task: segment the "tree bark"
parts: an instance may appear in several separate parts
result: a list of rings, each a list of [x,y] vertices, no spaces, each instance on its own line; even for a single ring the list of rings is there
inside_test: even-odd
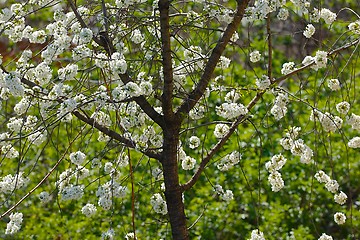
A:
[[[177,156],[179,140],[179,124],[173,123],[167,124],[169,128],[164,129],[164,141],[162,157],[162,161],[163,171],[165,186],[165,194],[172,233],[173,240],[182,240],[189,239],[189,234],[187,229],[185,213],[184,208],[184,204],[182,200],[182,192],[180,188],[178,173],[178,165]]]

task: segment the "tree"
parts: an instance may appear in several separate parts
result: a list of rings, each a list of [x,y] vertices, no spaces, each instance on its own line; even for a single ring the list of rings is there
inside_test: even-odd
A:
[[[3,218],[8,216],[6,234],[18,234],[23,218],[29,218],[31,210],[24,214],[24,205],[40,204],[33,192],[40,191],[38,198],[48,206],[58,206],[64,216],[80,211],[88,217],[96,214],[119,221],[114,215],[122,210],[131,216],[131,226],[127,225],[126,238],[145,238],[146,231],[166,232],[166,222],[170,223],[172,239],[190,239],[198,235],[206,237],[199,222],[207,207],[201,202],[197,206],[204,206],[203,213],[190,211],[195,199],[201,199],[200,189],[205,186],[206,194],[228,204],[245,196],[254,209],[240,235],[225,232],[221,239],[242,238],[246,231],[252,230],[251,239],[264,239],[261,230],[261,203],[279,202],[278,191],[288,193],[286,203],[301,202],[300,210],[314,214],[299,218],[303,228],[296,228],[299,223],[294,220],[286,227],[296,229],[292,234],[308,239],[316,233],[322,239],[333,239],[323,232],[339,237],[357,238],[359,222],[353,210],[359,191],[356,172],[352,169],[356,154],[351,148],[360,148],[360,138],[355,136],[360,123],[356,109],[358,87],[356,80],[360,22],[356,13],[347,7],[334,13],[320,3],[300,1],[252,1],[246,0],[213,2],[137,1],[30,1],[6,5],[0,16],[0,31],[10,41],[3,57],[0,74],[3,132],[1,136],[1,185]],[[330,191],[335,199],[323,206],[334,208],[333,201],[344,206],[339,212],[330,212],[339,226],[350,219],[351,224],[339,231],[335,225],[314,209],[315,193],[326,200]],[[310,196],[292,182],[286,187],[282,176],[288,170],[288,182],[298,167],[309,179]],[[243,188],[246,194],[235,196],[230,189],[224,190],[219,182],[239,177],[239,173],[244,178],[235,186]],[[291,157],[303,164],[290,171],[287,158]],[[157,217],[157,224],[141,225],[141,221],[149,222],[149,213]],[[114,228],[110,222],[110,230],[103,233],[103,238],[114,238]],[[336,151],[343,151],[339,156],[346,156],[346,165],[336,161]],[[244,166],[251,158],[256,159],[254,165]],[[95,237],[99,230],[88,229]],[[336,179],[346,173],[349,178]],[[263,185],[263,179],[268,179],[269,184]],[[97,213],[96,203],[103,213]],[[320,156],[326,156],[331,160],[325,161]],[[332,92],[341,92],[341,98]],[[114,224],[130,224],[123,221]]]

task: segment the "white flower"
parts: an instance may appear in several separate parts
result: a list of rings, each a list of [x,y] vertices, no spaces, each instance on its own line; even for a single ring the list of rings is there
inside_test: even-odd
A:
[[[338,191],[339,187],[339,185],[337,181],[335,180],[331,180],[327,182],[326,182],[325,186],[328,191],[332,193],[336,193]]]
[[[306,27],[305,32],[304,30],[303,35],[307,38],[311,38],[315,32],[315,28],[312,24],[308,24]]]
[[[134,233],[132,232],[130,232],[126,234],[125,239],[128,240],[135,240],[138,238],[136,238]]]
[[[315,65],[311,67],[314,68],[315,70],[319,70],[318,69],[326,67],[327,61],[327,52],[318,50],[316,53],[314,60],[315,61]]]
[[[90,217],[95,214],[97,210],[95,206],[95,205],[89,203],[87,204],[83,207],[82,207],[81,211],[86,217]]]
[[[223,200],[228,202],[229,201],[233,200],[234,196],[232,191],[230,190],[226,190],[222,196],[221,196]]]
[[[261,55],[259,51],[256,50],[250,53],[250,61],[254,63],[260,61],[261,57]]]
[[[297,69],[296,67],[295,69],[295,63],[293,62],[286,62],[288,63],[284,63],[282,66],[281,73],[284,75],[288,74]]]
[[[329,132],[335,132],[336,130],[341,128],[342,126],[343,121],[340,117],[331,115],[331,114],[327,112],[323,114],[322,113],[320,120],[320,122],[324,130],[324,131]]]
[[[358,21],[353,22],[348,25],[349,30],[355,33],[356,34],[360,34],[360,20],[356,20]]]
[[[44,134],[40,132],[36,132],[32,134],[28,137],[29,142],[37,146],[38,146],[43,143],[46,139],[46,134]]]
[[[87,28],[83,28],[83,30],[82,28],[79,34],[79,45],[83,44],[87,44],[88,43],[92,40],[93,34],[91,30],[92,29]]]
[[[270,86],[271,84],[271,82],[268,76],[266,75],[262,75],[262,77],[261,78],[257,78],[256,80],[256,84],[257,86],[260,90],[264,90]]]
[[[10,144],[8,144],[1,147],[1,154],[5,156],[5,157],[10,159],[15,158],[19,156],[19,152]]]
[[[280,8],[279,13],[278,11],[277,17],[279,20],[283,20],[283,21],[287,19],[289,15],[289,11],[285,8]]]
[[[277,120],[279,120],[285,116],[287,112],[287,107],[282,107],[278,105],[275,104],[271,109],[270,112],[275,118]]]
[[[107,230],[108,231],[102,233],[101,238],[103,240],[111,240],[115,239],[115,231],[112,229],[111,229]]]
[[[194,167],[196,163],[196,160],[195,159],[190,157],[191,156],[186,156],[182,161],[182,168],[185,170],[192,170]]]
[[[303,59],[302,64],[305,66],[311,64],[314,62],[314,58],[311,56],[307,56]]]
[[[144,40],[144,38],[139,29],[136,29],[132,32],[131,37],[131,41],[135,43],[135,44],[139,44],[143,42]]]
[[[224,100],[229,103],[233,103],[237,101],[237,99],[238,101],[240,97],[239,92],[238,94],[235,90],[231,90],[233,91],[228,92],[225,96]]]
[[[86,155],[80,151],[76,151],[78,152],[72,152],[69,157],[70,157],[70,161],[75,164],[78,165],[82,165],[82,164],[84,161],[86,157]]]
[[[360,148],[360,137],[356,137],[352,138],[348,143],[348,146],[351,148]]]
[[[330,236],[324,233],[317,239],[320,240],[332,240],[334,239]]]
[[[215,127],[214,134],[216,138],[222,138],[228,133],[230,128],[229,127],[228,125],[224,124],[217,124]]]
[[[335,91],[340,90],[341,86],[340,88],[340,83],[338,79],[330,79],[327,81],[328,85],[327,86],[333,91]]]
[[[326,24],[330,24],[334,22],[335,21],[337,16],[336,15],[336,14],[332,12],[328,9],[324,8],[322,8],[320,12],[320,17],[324,20]]]
[[[192,150],[193,149],[197,148],[200,144],[200,139],[196,136],[191,136],[189,140],[189,146]]]
[[[287,160],[285,157],[280,154],[276,155],[274,155],[271,159],[271,160],[266,163],[265,166],[268,171],[271,172],[280,170],[285,164]]]
[[[253,230],[251,234],[251,238],[248,240],[265,240],[263,232],[262,232],[257,229],[256,229],[254,230]]]
[[[231,62],[231,60],[230,59],[223,56],[221,56],[218,63],[218,67],[222,69],[227,69],[229,66]]]
[[[235,165],[240,162],[242,156],[241,153],[237,152],[238,151],[233,151],[233,152],[227,155],[217,164],[217,168],[221,171],[226,171],[233,167]]]
[[[69,200],[76,200],[81,199],[84,193],[83,191],[84,187],[83,185],[70,185],[65,187],[61,190],[61,194],[62,200],[66,201]]]
[[[73,80],[76,75],[78,70],[78,66],[75,64],[68,64],[67,66],[58,70],[59,79],[62,80]]]
[[[238,103],[228,103],[226,102],[221,105],[216,107],[216,113],[220,116],[226,119],[233,119],[241,115],[245,115],[248,113],[248,109],[242,104]]]
[[[43,203],[45,203],[49,201],[50,200],[50,196],[48,192],[44,191],[42,192],[38,195],[39,200]]]
[[[237,32],[235,31],[230,40],[233,42],[236,42],[239,38],[239,36]]]
[[[268,180],[271,186],[272,190],[272,191],[277,192],[281,190],[284,186],[284,182],[280,173],[276,171],[272,171],[274,172],[271,172],[268,178]]]
[[[339,225],[344,224],[346,220],[346,218],[345,214],[341,213],[342,212],[338,212],[334,214],[334,221]]]
[[[293,144],[293,140],[291,138],[285,137],[286,138],[281,138],[280,141],[280,145],[286,150],[290,150]]]
[[[331,181],[331,179],[326,173],[321,170],[319,171],[315,174],[315,178],[321,183],[326,183]]]
[[[6,176],[1,178],[0,185],[0,193],[8,194],[12,193],[15,189],[19,189],[27,185],[29,181],[30,180],[22,175],[24,175],[23,172],[19,172],[19,174],[15,174],[13,177],[11,174],[7,175]]]
[[[167,209],[167,205],[165,201],[163,200],[162,196],[158,193],[157,193],[153,195],[150,200],[150,204],[151,204],[155,212],[158,213],[165,215],[166,215],[168,211]]]
[[[348,112],[350,108],[350,104],[348,102],[344,101],[339,103],[336,106],[337,111],[341,114],[346,115]]]
[[[13,234],[19,231],[20,230],[23,219],[23,214],[18,212],[14,212],[16,213],[11,213],[9,217],[11,222],[7,223],[7,227],[5,233],[6,234]]]
[[[348,122],[352,127],[355,130],[360,130],[360,116],[356,115],[357,114],[352,113],[350,117],[349,117],[347,121],[348,121]]]
[[[339,194],[335,194],[334,197],[335,202],[341,205],[345,204],[347,199],[347,195],[343,192],[341,190]]]

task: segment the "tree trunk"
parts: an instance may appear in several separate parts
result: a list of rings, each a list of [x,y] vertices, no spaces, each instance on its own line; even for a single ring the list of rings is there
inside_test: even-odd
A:
[[[182,199],[182,193],[180,189],[178,171],[177,153],[179,141],[179,131],[178,127],[170,125],[170,129],[164,129],[164,141],[162,157],[162,161],[163,171],[165,186],[165,195],[168,211],[172,233],[173,240],[180,240],[189,239],[189,236],[186,224],[186,219],[184,209],[184,205]]]

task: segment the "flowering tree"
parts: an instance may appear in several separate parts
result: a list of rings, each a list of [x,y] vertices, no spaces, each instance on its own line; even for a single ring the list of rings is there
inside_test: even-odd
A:
[[[31,0],[20,3],[7,3],[0,12],[0,32],[6,39],[8,48],[4,50],[0,73],[2,131],[0,135],[1,157],[1,180],[0,185],[2,217],[6,220],[6,235],[21,234],[36,235],[35,224],[29,220],[41,207],[50,209],[50,224],[42,226],[51,234],[77,238],[75,233],[51,232],[52,222],[60,215],[67,221],[74,215],[74,232],[94,238],[101,235],[105,240],[124,235],[126,239],[160,238],[189,239],[198,236],[208,239],[231,239],[249,237],[253,239],[296,237],[305,239],[355,238],[359,238],[360,214],[354,211],[360,191],[356,173],[356,148],[360,148],[360,137],[356,136],[360,126],[360,116],[356,115],[357,92],[359,88],[356,81],[360,25],[359,16],[350,8],[332,9],[330,4],[294,0],[288,1],[264,0],[212,1],[72,1]],[[286,220],[286,212],[292,218],[287,225],[271,218],[274,214],[279,220]],[[99,221],[90,220],[97,214]]]

